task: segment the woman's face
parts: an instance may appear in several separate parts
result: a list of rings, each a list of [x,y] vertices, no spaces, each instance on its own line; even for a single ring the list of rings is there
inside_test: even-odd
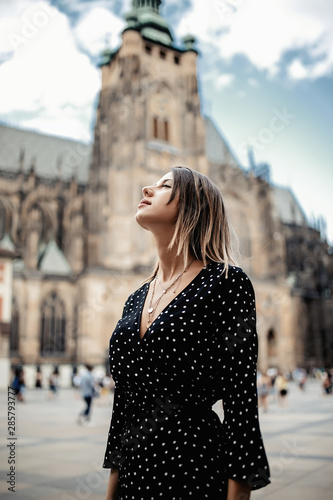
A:
[[[142,189],[144,198],[140,202],[136,215],[136,220],[141,227],[148,230],[160,229],[164,226],[174,227],[178,214],[178,203],[179,197],[177,193],[172,202],[168,204],[171,195],[173,184],[173,175],[171,171],[165,175],[153,186],[147,186]]]

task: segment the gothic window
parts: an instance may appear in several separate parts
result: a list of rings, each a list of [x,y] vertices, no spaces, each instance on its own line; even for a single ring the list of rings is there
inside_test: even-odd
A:
[[[169,123],[167,119],[159,119],[155,117],[153,119],[153,138],[165,141],[169,141]]]
[[[6,232],[6,212],[5,208],[1,202],[0,203],[0,238],[1,240],[4,236]]]
[[[16,300],[13,300],[12,307],[11,329],[10,330],[10,353],[11,355],[15,355],[18,353],[19,349],[19,313],[17,304]]]
[[[153,136],[154,138],[158,138],[159,137],[158,130],[158,120],[155,116],[153,119]]]
[[[49,242],[53,237],[54,239],[56,229],[54,220],[52,220],[52,215],[50,212],[49,208],[45,203],[43,207],[40,203],[35,203],[31,208],[28,214],[27,227],[27,235],[28,239],[33,235],[36,240],[38,245]]]
[[[174,56],[174,61],[176,65],[179,65],[180,63],[180,58],[178,56]]]
[[[164,60],[166,59],[166,53],[164,51],[160,51],[160,58]]]
[[[12,220],[12,216],[11,211],[9,207],[9,203],[5,201],[0,200],[0,239],[2,239],[5,235],[10,233],[11,229]]]
[[[276,337],[274,329],[270,329],[268,332],[267,337],[268,357],[271,358],[276,356],[277,354],[277,348]]]
[[[152,50],[151,46],[146,45],[145,48],[146,53],[150,55],[151,55],[152,51]]]
[[[66,325],[66,320],[64,303],[59,298],[55,292],[52,292],[43,303],[41,311],[41,352],[42,356],[53,356],[65,354],[66,342],[65,343]]]
[[[172,108],[171,104],[172,98],[167,92],[160,91],[153,96],[150,101],[149,106],[151,117],[150,133],[152,138],[169,142],[171,137],[170,130],[170,122],[169,118],[172,112]]]
[[[164,140],[167,141],[169,140],[169,125],[167,120],[165,120],[164,123]]]

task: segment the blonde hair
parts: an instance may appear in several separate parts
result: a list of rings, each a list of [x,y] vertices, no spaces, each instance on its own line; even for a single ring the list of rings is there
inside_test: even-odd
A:
[[[171,168],[173,175],[173,187],[168,204],[172,202],[177,194],[179,194],[178,213],[175,230],[169,249],[177,245],[177,256],[184,252],[184,265],[188,264],[190,252],[198,260],[202,261],[205,267],[208,262],[224,263],[223,271],[227,273],[229,264],[236,264],[231,244],[230,225],[220,190],[208,177],[187,167],[176,166]],[[149,279],[153,278],[159,269],[156,262],[154,271]]]

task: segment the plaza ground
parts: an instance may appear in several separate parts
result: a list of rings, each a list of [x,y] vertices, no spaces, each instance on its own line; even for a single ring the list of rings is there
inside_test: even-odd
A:
[[[1,418],[0,487],[0,500],[104,500],[107,480],[109,472],[101,469],[112,406],[112,394],[108,393],[93,402],[91,426],[78,425],[76,421],[77,416],[84,406],[78,392],[72,389],[61,390],[56,398],[50,400],[47,390],[27,391],[25,403],[16,403],[16,440],[10,440],[7,428],[7,393],[0,393],[2,412]],[[272,484],[252,494],[251,500],[294,500],[298,498],[305,500],[327,500],[332,497],[333,483],[333,396],[323,396],[320,381],[310,381],[303,393],[291,382],[288,408],[281,408],[275,401],[271,403],[267,413],[260,412],[261,427],[272,473]],[[15,456],[15,492],[8,491],[7,476],[10,470],[8,459],[11,448],[6,446],[12,442],[12,452]]]

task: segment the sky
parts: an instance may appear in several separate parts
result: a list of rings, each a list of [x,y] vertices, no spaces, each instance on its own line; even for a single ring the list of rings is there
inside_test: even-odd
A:
[[[247,154],[248,145],[252,147],[257,162],[270,163],[272,183],[291,187],[310,222],[322,215],[327,221],[327,238],[333,242],[333,1],[324,0],[164,0],[159,11],[168,21],[177,46],[182,46],[182,37],[189,33],[195,35],[199,52],[198,67],[202,112],[212,118],[245,168],[249,165]],[[121,33],[125,25],[124,14],[130,10],[131,0],[0,0],[0,122],[88,142],[93,140],[92,134],[101,80],[98,64],[101,51],[108,46],[115,49],[121,44]]]

